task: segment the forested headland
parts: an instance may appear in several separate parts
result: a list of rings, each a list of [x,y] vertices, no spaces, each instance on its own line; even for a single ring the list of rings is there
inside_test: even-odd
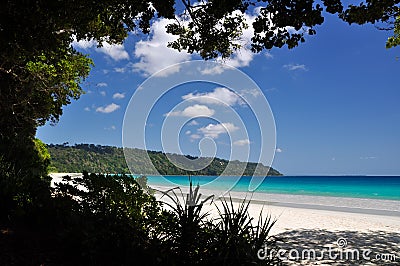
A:
[[[70,146],[66,144],[49,144],[47,147],[51,157],[50,169],[54,172],[80,172],[85,171],[99,173],[113,173],[126,174],[131,173],[125,160],[123,148],[118,147],[89,144],[77,144]],[[168,159],[166,154],[158,151],[147,151],[139,149],[128,149],[128,160],[133,174],[158,175],[158,174],[167,175],[221,175],[227,167],[229,161],[224,159],[214,158],[210,164],[204,169],[197,171],[187,171],[176,166]],[[258,164],[249,162],[232,161],[228,171],[223,174],[227,175],[253,175]],[[283,175],[279,172],[271,167],[267,175]],[[199,158],[191,156],[186,156],[186,158],[199,161],[209,160],[209,158]],[[261,169],[267,172],[268,166],[260,164]],[[184,155],[169,154],[169,156],[174,156],[178,159]],[[149,160],[146,160],[147,156],[151,159],[152,165]]]

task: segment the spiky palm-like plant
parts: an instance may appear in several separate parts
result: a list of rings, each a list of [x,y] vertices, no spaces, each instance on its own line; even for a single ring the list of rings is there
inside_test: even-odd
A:
[[[182,191],[179,187],[176,187],[164,192],[161,191],[163,195],[170,199],[172,203],[166,201],[162,202],[169,207],[176,218],[176,222],[172,225],[173,227],[167,240],[171,246],[171,248],[175,250],[176,259],[182,264],[190,263],[201,264],[207,251],[208,235],[210,232],[206,223],[206,217],[209,215],[208,212],[202,212],[203,205],[207,202],[213,199],[213,196],[209,196],[202,200],[202,195],[199,191],[200,187],[198,184],[193,190],[193,185],[189,176],[190,183],[189,192],[185,197]],[[175,190],[179,190],[183,203],[181,201]]]
[[[271,215],[264,216],[261,211],[256,224],[249,213],[250,200],[245,199],[235,208],[232,198],[221,198],[221,206],[215,204],[218,214],[216,218],[210,217],[209,213],[201,211],[205,203],[213,199],[213,195],[202,199],[198,184],[194,189],[190,179],[189,193],[185,195],[179,187],[176,187],[161,193],[171,201],[163,201],[163,203],[170,208],[170,212],[175,216],[175,220],[170,223],[170,227],[167,234],[165,234],[163,240],[169,251],[172,251],[174,259],[166,261],[170,264],[182,265],[280,265],[281,263],[278,258],[266,253],[266,259],[260,260],[257,255],[259,250],[266,245],[271,248],[275,247],[276,240],[270,236],[270,231],[276,221]],[[177,195],[176,191],[180,191]]]
[[[233,200],[230,195],[229,198],[221,197],[221,207],[215,204],[219,216],[216,220],[215,229],[216,234],[213,251],[214,262],[219,265],[278,265],[281,263],[278,258],[268,255],[266,260],[260,260],[257,256],[257,251],[265,245],[270,247],[274,247],[277,240],[270,236],[270,231],[277,220],[270,215],[263,217],[262,211],[260,212],[257,223],[254,226],[254,219],[249,213],[249,208],[251,201],[246,199],[240,202],[236,209],[233,203]]]

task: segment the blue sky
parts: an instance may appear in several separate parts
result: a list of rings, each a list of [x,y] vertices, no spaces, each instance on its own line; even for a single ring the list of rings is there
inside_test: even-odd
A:
[[[247,74],[259,87],[269,103],[276,124],[276,151],[272,165],[286,175],[357,174],[400,175],[400,87],[397,76],[400,69],[400,48],[385,49],[385,42],[390,32],[380,31],[370,25],[350,26],[329,15],[324,24],[317,28],[317,35],[307,38],[305,43],[292,50],[284,48],[252,54],[245,48],[227,62]],[[140,39],[132,34],[123,45],[99,48],[92,42],[73,43],[77,49],[91,56],[95,64],[88,78],[82,85],[87,94],[63,109],[64,113],[56,127],[47,125],[38,129],[37,137],[48,143],[89,143],[122,146],[123,119],[130,99],[138,89],[147,90],[139,87],[151,74],[169,65],[200,58],[195,55],[190,55],[165,48],[165,43],[173,39],[162,30],[167,21],[156,21],[151,36]],[[215,142],[217,156],[228,158],[232,147],[256,147],[260,140],[260,130],[250,108],[235,98],[227,98],[230,94],[217,84],[202,82],[178,86],[166,94],[154,105],[146,129],[146,147],[155,150],[162,150],[159,139],[162,121],[169,117],[184,117],[190,120],[182,127],[179,139],[184,154],[200,155],[198,142],[204,139],[205,154],[213,150]],[[185,116],[185,108],[196,104],[206,106],[219,114],[224,113],[217,104],[203,105],[200,101],[194,102],[187,101],[182,105],[176,106],[190,95],[217,95],[221,93],[226,101],[230,101],[228,107],[240,115],[245,125],[249,128],[247,137],[228,138],[240,131],[238,124],[229,125],[226,117],[219,121],[204,117],[196,119],[197,125],[189,125],[191,116]],[[259,150],[250,154],[249,160],[257,162]],[[171,75],[179,75],[182,69],[170,69]],[[227,130],[233,132],[219,132],[222,122]],[[144,131],[143,125],[138,125],[138,131]],[[241,153],[231,159],[241,159]],[[171,116],[166,115],[171,112],[178,112]],[[244,41],[250,33],[246,31]]]

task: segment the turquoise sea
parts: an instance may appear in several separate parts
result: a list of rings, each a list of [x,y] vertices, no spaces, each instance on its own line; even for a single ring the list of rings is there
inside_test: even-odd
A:
[[[258,193],[275,193],[282,194],[311,195],[345,197],[379,199],[400,200],[400,176],[268,176],[255,191]],[[251,177],[247,176],[240,177],[226,176],[222,177],[214,176],[191,176],[194,185],[199,184],[207,189],[224,190],[230,184],[234,184],[233,180],[239,179],[232,189],[234,191],[244,192],[248,191],[249,184]],[[148,176],[148,182],[150,186],[187,186],[189,183],[188,176]]]

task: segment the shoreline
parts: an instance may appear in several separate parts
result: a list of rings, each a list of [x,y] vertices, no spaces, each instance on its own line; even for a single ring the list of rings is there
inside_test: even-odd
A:
[[[243,193],[265,195],[272,198],[281,198],[282,196],[296,198],[296,203],[299,198],[306,197],[312,198],[319,199],[325,199],[322,201],[338,201],[338,199],[343,199],[345,203],[351,200],[362,200],[360,201],[369,200],[373,200],[393,202],[397,202],[397,204],[400,204],[400,193],[398,197],[370,196],[354,194],[355,195],[339,194],[313,193],[292,193],[284,191],[274,191],[252,192],[239,190],[229,186],[224,186],[217,188],[209,186],[209,182],[201,185],[202,186],[201,191],[209,191],[216,195],[224,191],[224,193],[237,194]],[[150,184],[155,181],[149,180],[148,184],[154,187],[166,188],[170,188],[179,186],[184,189],[188,187],[186,184],[178,185],[171,182],[167,184],[163,184],[156,181],[155,184]],[[81,176],[81,173],[50,173],[49,175],[55,178],[61,178],[62,176],[69,175],[72,177]],[[162,177],[162,175],[150,175],[147,177]],[[360,177],[368,177],[371,175],[354,175]],[[395,210],[400,212],[400,206]],[[166,176],[180,176],[178,175],[163,175]],[[353,177],[353,175],[344,175],[344,176]],[[382,177],[390,177],[386,175],[382,175]],[[348,207],[346,204],[340,207]],[[282,177],[280,176],[270,176],[273,177]],[[284,177],[293,177],[291,176],[281,176]],[[131,175],[134,176],[141,176],[139,175]],[[303,175],[299,175],[300,178]],[[342,175],[337,177],[343,177]],[[305,176],[308,177],[313,177],[311,176]],[[315,202],[314,200],[311,202]]]
[[[251,200],[254,203],[287,207],[297,207],[315,209],[323,209],[330,210],[339,208],[344,210],[350,208],[368,211],[369,209],[373,212],[378,210],[383,212],[387,211],[391,213],[400,215],[400,201],[384,199],[358,198],[330,196],[308,195],[289,194],[254,192],[246,192],[230,191],[226,193],[220,190],[214,189],[204,189],[200,187],[200,191],[204,196],[214,195],[216,198],[221,197],[231,197],[233,200],[238,201],[245,199]],[[155,189],[163,191],[173,188],[173,186],[149,186]],[[182,191],[187,193],[189,187],[181,187]]]
[[[229,195],[230,195],[235,208],[245,199],[250,200],[249,211],[250,215],[257,221],[261,211],[263,211],[263,216],[268,215],[277,218],[277,222],[273,227],[271,231],[271,235],[277,235],[296,230],[311,230],[315,231],[324,230],[330,232],[342,232],[346,231],[357,232],[388,232],[400,234],[400,205],[398,201],[391,200],[348,198],[335,197],[333,202],[332,197],[314,196],[302,196],[286,194],[244,193],[232,191],[224,196],[229,202]],[[213,217],[219,216],[214,205],[219,203],[219,197],[215,196],[213,205],[208,203],[204,204],[204,211],[208,212]],[[212,195],[218,195],[215,192],[221,193],[221,191],[206,190],[200,188],[199,192],[202,194],[202,198]],[[173,187],[155,186],[151,187],[159,191],[165,191]],[[162,192],[156,192],[156,199],[164,201],[168,198],[165,197],[161,200]],[[188,192],[188,187],[181,188],[184,195]],[[181,199],[180,191],[177,195]]]
[[[285,194],[249,193],[232,191],[224,195],[226,199],[231,196],[234,205],[237,206],[244,199],[251,200],[249,207],[249,213],[257,220],[262,209],[264,214],[269,214],[278,219],[272,230],[271,234],[280,234],[292,230],[325,230],[338,232],[343,231],[354,231],[361,232],[376,231],[395,232],[400,235],[400,206],[399,201],[391,200],[356,198],[332,197]],[[222,191],[199,188],[203,198],[214,194],[214,202],[219,202],[218,197],[222,195]],[[204,206],[204,211],[209,211],[211,216],[217,217],[216,207],[207,203]],[[52,183],[61,181],[61,177],[67,173],[50,174],[53,178]],[[159,191],[165,191],[175,186],[155,186],[149,186]],[[167,197],[161,199],[162,193],[157,191],[155,195],[158,200],[166,201]],[[184,196],[188,191],[189,187],[181,187]],[[68,173],[72,177],[81,176],[81,173]],[[180,193],[177,193],[179,198],[181,199]]]

